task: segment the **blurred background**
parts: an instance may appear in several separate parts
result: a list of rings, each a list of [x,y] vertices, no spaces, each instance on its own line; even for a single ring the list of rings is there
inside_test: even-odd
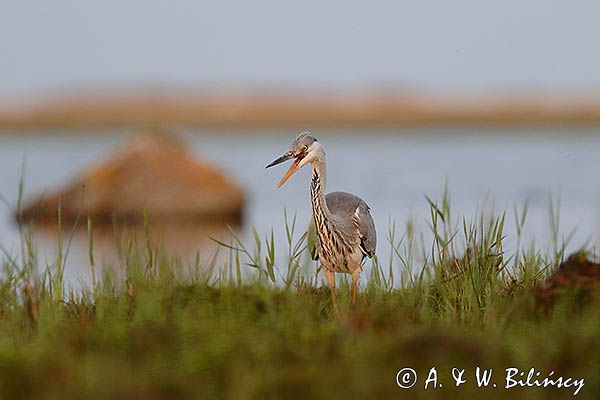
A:
[[[573,249],[600,239],[600,26],[597,21],[599,2],[502,1],[493,4],[474,1],[305,2],[127,1],[82,2],[60,0],[4,3],[0,24],[0,192],[5,203],[0,212],[0,243],[6,253],[18,253],[19,181],[23,181],[23,221],[44,220],[36,241],[42,261],[52,259],[56,246],[55,211],[61,203],[65,227],[74,225],[78,215],[93,217],[94,227],[111,233],[113,225],[140,226],[145,208],[154,226],[167,225],[160,236],[173,248],[211,253],[210,235],[218,235],[226,224],[238,227],[244,237],[253,225],[262,237],[273,228],[278,239],[284,241],[284,208],[298,219],[298,231],[302,231],[310,218],[308,171],[301,171],[280,190],[274,189],[285,168],[264,170],[266,164],[284,152],[299,130],[311,130],[327,150],[329,170],[328,190],[345,190],[359,195],[372,207],[382,255],[390,251],[385,239],[394,221],[400,234],[411,219],[427,238],[428,206],[424,195],[439,199],[446,184],[451,195],[454,215],[474,216],[477,210],[507,211],[508,241],[514,241],[513,209],[529,204],[527,239],[551,247],[550,201],[560,208],[561,233],[574,233],[568,246]],[[88,279],[87,242],[83,217],[83,233],[74,239],[67,273],[73,281]],[[104,256],[111,258],[108,244]]]

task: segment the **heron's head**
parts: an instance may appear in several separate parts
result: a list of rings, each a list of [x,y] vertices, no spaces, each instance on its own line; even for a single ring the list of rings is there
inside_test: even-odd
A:
[[[280,188],[288,179],[292,175],[303,166],[309,163],[319,156],[324,154],[322,147],[314,137],[308,132],[302,132],[294,139],[288,151],[265,167],[268,168],[279,164],[289,160],[294,159],[292,164],[278,184],[277,188]]]

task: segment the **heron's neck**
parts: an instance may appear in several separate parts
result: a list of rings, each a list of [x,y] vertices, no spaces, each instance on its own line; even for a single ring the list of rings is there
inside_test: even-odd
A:
[[[325,189],[327,176],[327,169],[324,155],[312,161],[312,174],[310,188],[312,210],[317,223],[318,222],[331,220],[331,214],[325,199]]]

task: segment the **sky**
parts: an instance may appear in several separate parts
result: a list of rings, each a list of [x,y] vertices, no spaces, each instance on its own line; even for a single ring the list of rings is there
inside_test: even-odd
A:
[[[128,0],[79,1],[75,0],[4,1],[0,18],[0,97],[23,96],[67,90],[138,88],[271,87],[360,89],[365,88],[412,88],[436,91],[537,89],[591,91],[600,90],[600,1],[505,0],[501,1],[355,1],[343,0],[290,2],[274,0],[248,2],[175,0],[168,1]]]

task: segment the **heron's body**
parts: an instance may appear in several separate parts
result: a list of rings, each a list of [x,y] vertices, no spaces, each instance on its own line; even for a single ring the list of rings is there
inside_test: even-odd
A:
[[[319,229],[314,228],[317,220],[314,215],[308,228],[308,246],[313,260],[320,260],[322,267],[332,272],[352,274],[357,269],[362,270],[362,262],[366,256],[370,257],[374,255],[376,244],[375,226],[367,204],[357,196],[344,192],[333,192],[325,195],[325,200],[331,214],[333,223],[337,224],[336,229],[328,229],[327,224],[323,223],[323,219],[319,219],[320,223]],[[335,235],[331,232],[336,232],[337,238],[332,240],[330,236]],[[312,211],[315,215],[319,215],[318,211]],[[321,243],[329,243],[322,247]]]
[[[312,217],[308,232],[309,246],[313,259],[318,259],[324,270],[327,281],[331,286],[334,305],[337,309],[334,273],[347,273],[352,275],[352,300],[354,301],[356,292],[358,275],[362,269],[362,262],[366,256],[370,257],[374,256],[376,245],[376,233],[374,224],[369,208],[365,202],[357,196],[344,192],[335,192],[325,195],[325,190],[327,175],[325,152],[322,146],[307,132],[303,132],[293,141],[289,151],[266,167],[272,166],[293,158],[295,161],[279,183],[278,188],[295,172],[304,165],[310,163],[312,167],[312,174],[310,184],[310,195],[312,211]]]

